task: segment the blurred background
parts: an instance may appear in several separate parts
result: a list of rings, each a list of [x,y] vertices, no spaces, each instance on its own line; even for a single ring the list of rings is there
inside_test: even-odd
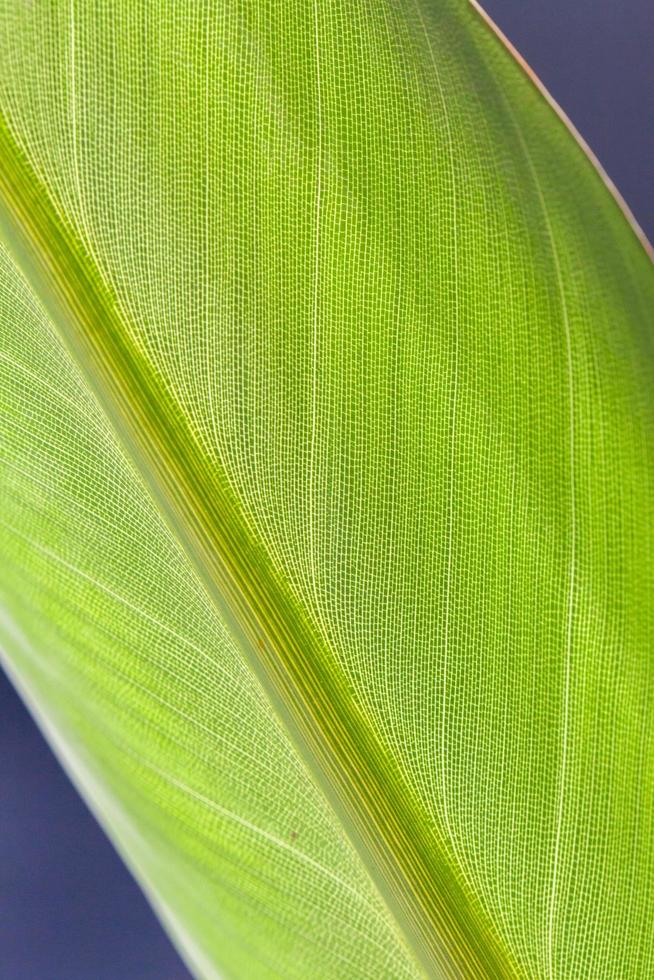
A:
[[[180,980],[190,977],[139,890],[69,782],[5,677],[0,673],[0,977],[4,980]],[[654,238],[654,3],[649,0],[486,0],[483,6],[526,59],[580,131],[622,193],[651,242]]]

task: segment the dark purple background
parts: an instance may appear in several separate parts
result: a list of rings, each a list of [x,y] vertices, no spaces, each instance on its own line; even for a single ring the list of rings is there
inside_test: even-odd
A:
[[[0,675],[0,976],[5,980],[184,980],[189,976],[130,876],[72,788],[6,679]],[[486,9],[521,52],[587,140],[622,193],[651,241],[654,235],[654,2],[645,0],[486,0]]]

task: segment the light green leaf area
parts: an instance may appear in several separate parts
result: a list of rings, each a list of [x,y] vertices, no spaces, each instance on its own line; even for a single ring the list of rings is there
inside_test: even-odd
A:
[[[651,260],[595,168],[564,124],[481,18],[461,0],[332,2],[297,0],[4,2],[0,48],[0,215],[6,248],[0,259],[0,640],[8,667],[77,784],[139,878],[197,976],[332,978],[476,977],[649,978],[654,971],[654,725],[652,721],[654,612],[654,276]]]

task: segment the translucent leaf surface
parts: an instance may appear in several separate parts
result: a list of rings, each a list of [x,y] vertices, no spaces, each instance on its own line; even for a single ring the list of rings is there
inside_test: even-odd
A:
[[[654,276],[650,259],[583,149],[477,13],[458,0],[391,2],[27,3],[2,3],[2,214],[0,394],[2,643],[8,666],[80,787],[136,872],[198,976],[254,977],[650,977],[654,894],[652,689]]]

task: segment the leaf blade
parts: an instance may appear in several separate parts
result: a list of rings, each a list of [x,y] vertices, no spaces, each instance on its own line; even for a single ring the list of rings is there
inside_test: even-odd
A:
[[[256,560],[234,577],[248,588],[258,573],[264,578],[257,601],[268,602],[265,635],[282,607],[289,623],[296,604],[314,636],[305,649],[300,626],[272,647],[289,668],[323,669],[320,704],[348,720],[329,738],[322,767],[340,752],[370,767],[390,757],[410,788],[404,794],[385,788],[379,773],[363,787],[382,786],[360,824],[378,828],[388,814],[405,835],[395,858],[407,863],[407,833],[416,837],[429,869],[434,836],[452,853],[463,894],[453,905],[464,934],[468,908],[477,937],[468,946],[493,946],[493,927],[527,973],[557,973],[574,962],[582,975],[594,963],[638,969],[646,962],[638,917],[647,906],[651,873],[637,870],[636,852],[624,864],[626,820],[638,848],[647,839],[638,827],[638,786],[625,781],[626,799],[621,805],[606,711],[635,732],[646,709],[649,623],[638,578],[650,574],[651,330],[647,329],[653,275],[597,178],[534,93],[458,4],[441,3],[434,11],[381,5],[353,13],[352,31],[341,31],[343,14],[309,5],[227,7],[224,20],[174,14],[158,26],[159,10],[146,5],[99,29],[73,4],[56,29],[47,69],[34,73],[33,38],[26,27],[18,74],[24,101],[6,100],[24,152],[46,177],[53,210],[64,214],[118,299],[129,353],[120,365],[144,364],[154,379],[158,409],[169,421],[168,438],[180,416],[191,430],[165,462],[185,460],[181,476],[197,501],[195,447],[201,474],[222,473],[243,548],[231,547],[241,561],[255,538]],[[589,950],[577,938],[582,922],[600,933],[606,920],[597,897],[606,894],[614,875],[639,890],[636,917],[622,903],[609,923],[610,940]],[[41,74],[54,73],[53,113],[64,137],[32,115],[28,98]],[[130,137],[116,142],[120,170],[106,165],[108,138],[94,129],[90,108],[100,106]],[[305,692],[291,713],[317,699],[302,670],[293,683]],[[180,43],[193,69],[166,77]],[[135,207],[106,243],[120,201]],[[630,682],[611,692],[611,669],[624,665]],[[573,806],[589,807],[594,836],[585,831]],[[145,118],[136,96],[143,86],[155,94]],[[634,766],[630,737],[619,735],[621,757]],[[209,86],[229,78],[224,105]],[[519,848],[514,856],[512,828],[519,813]],[[604,768],[584,774],[598,751]],[[258,630],[244,644],[256,657]],[[161,412],[167,390],[177,407]],[[606,817],[592,800],[610,800]],[[480,812],[480,801],[492,800],[492,813]],[[154,55],[140,38],[155,37]],[[131,407],[143,376],[131,387]]]

